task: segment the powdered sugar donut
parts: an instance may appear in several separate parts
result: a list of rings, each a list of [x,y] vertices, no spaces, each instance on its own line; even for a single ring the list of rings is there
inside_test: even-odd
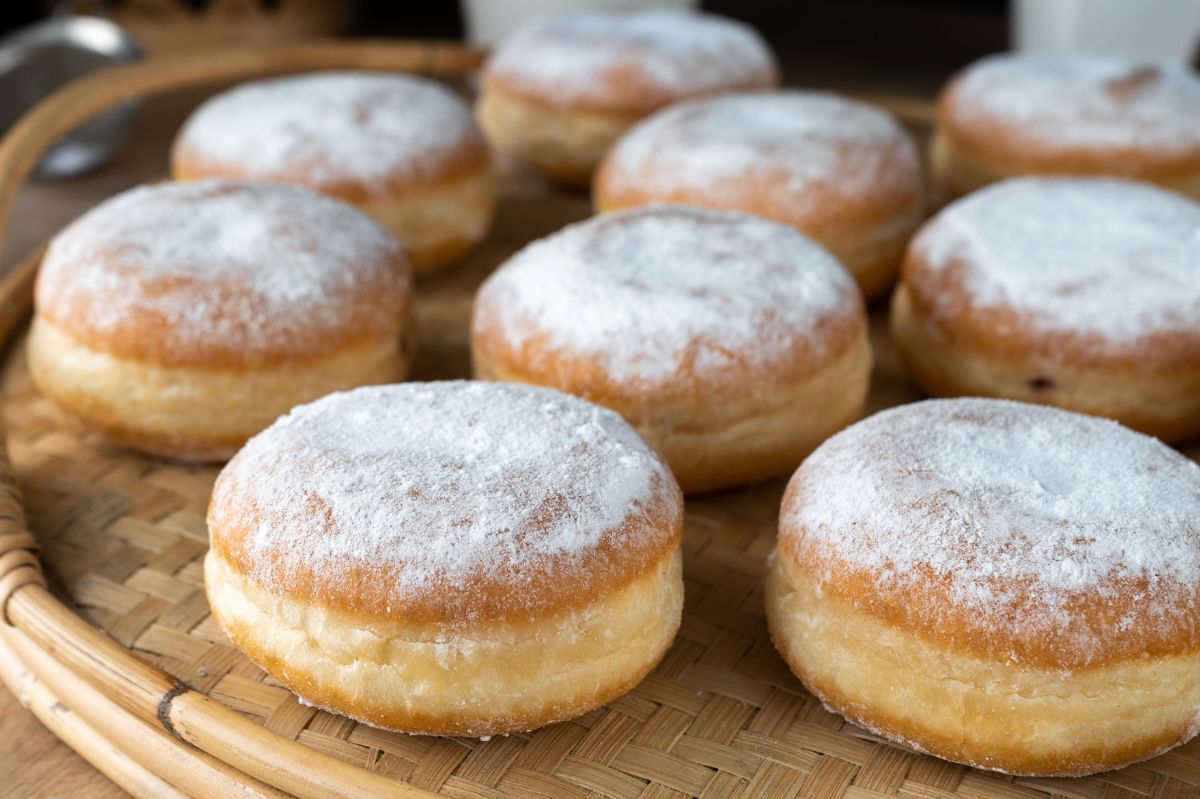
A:
[[[568,11],[534,19],[499,43],[485,66],[477,115],[494,148],[512,155],[541,174],[558,181],[586,185],[605,151],[633,123],[658,109],[683,99],[730,90],[773,87],[777,82],[776,61],[762,38],[747,25],[714,15],[667,9],[593,10]]]
[[[1020,178],[994,184],[945,208],[911,242],[893,304],[892,335],[913,376],[931,393],[995,396],[1046,403],[1087,413],[1112,417],[1138,430],[1173,440],[1200,434],[1200,205],[1184,197],[1142,183],[1104,178]]]
[[[42,262],[35,291],[36,312],[29,341],[30,372],[43,394],[119,442],[152,453],[194,460],[221,460],[293,406],[338,389],[403,379],[412,354],[406,337],[411,276],[399,242],[354,208],[298,188],[222,181],[144,186],[111,198],[63,230],[52,242]]]
[[[933,178],[948,198],[965,194],[998,179],[1026,174],[1114,175],[1146,180],[1200,198],[1200,77],[1182,65],[1111,55],[1065,54],[1007,54],[988,57],[968,67],[951,81],[940,98],[931,154]]]
[[[205,103],[190,117],[178,135],[170,157],[174,179],[239,178],[300,185],[356,205],[402,241],[417,273],[421,275],[462,255],[485,236],[493,214],[495,189],[488,151],[465,102],[437,82],[405,75],[358,72],[333,72],[252,82],[222,93]]]
[[[1106,420],[1028,404],[982,399],[925,401],[884,411],[838,434],[819,448],[793,477],[783,501],[778,548],[769,561],[766,603],[772,638],[793,670],[833,711],[911,748],[970,765],[1018,774],[1081,775],[1128,764],[1185,742],[1200,732],[1200,467],[1165,445]]]
[[[205,561],[206,587],[214,616],[236,645],[306,701],[377,726],[427,735],[485,735],[526,730],[577,716],[629,690],[660,660],[680,625],[682,501],[678,487],[657,455],[615,413],[547,389],[484,383],[440,382],[366,388],[332,395],[293,411],[256,437],[227,465],[216,482],[208,519],[212,547]]]
[[[517,253],[485,282],[477,295],[472,323],[472,349],[477,377],[551,386],[617,410],[663,454],[685,491],[707,490],[754,481],[790,470],[826,436],[859,417],[867,390],[871,360],[863,304],[848,273],[827,252],[791,229],[749,216],[684,208],[660,207],[600,216],[569,227]]]
[[[616,144],[596,174],[595,203],[600,212],[658,203],[671,203],[751,213],[795,227],[825,246],[849,269],[868,298],[882,292],[894,278],[905,243],[921,219],[923,200],[921,169],[914,140],[884,110],[826,93],[787,91],[732,95],[674,105],[638,125]]]

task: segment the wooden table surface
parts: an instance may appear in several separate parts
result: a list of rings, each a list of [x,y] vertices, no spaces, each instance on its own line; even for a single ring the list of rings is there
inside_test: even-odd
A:
[[[5,269],[86,209],[129,186],[166,175],[166,156],[174,131],[202,94],[182,94],[144,104],[126,141],[111,163],[89,176],[65,181],[32,181],[22,190],[6,228],[2,262]],[[0,797],[105,799],[127,795],[49,732],[6,690],[0,689]]]

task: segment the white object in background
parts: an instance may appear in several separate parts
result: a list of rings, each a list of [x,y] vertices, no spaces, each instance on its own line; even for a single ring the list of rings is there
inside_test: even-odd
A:
[[[462,0],[462,8],[468,40],[473,44],[490,45],[501,39],[522,22],[530,18],[558,11],[592,8],[623,8],[646,7],[689,8],[697,6],[699,0]]]
[[[1187,61],[1192,58],[1200,41],[1200,0],[1015,0],[1013,7],[1014,48],[1023,51],[1053,51],[1078,50]]]

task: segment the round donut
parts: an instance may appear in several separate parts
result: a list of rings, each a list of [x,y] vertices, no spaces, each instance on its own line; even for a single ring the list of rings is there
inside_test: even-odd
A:
[[[931,142],[931,172],[943,200],[967,194],[992,181],[1027,174],[1120,176],[1152,182],[1200,199],[1200,78],[1186,66],[1114,55],[1073,54],[1007,54],[991,56],[973,64],[952,79],[939,98],[935,135]]]
[[[1106,178],[1017,178],[997,183],[948,206],[916,235],[907,253],[900,286],[894,296],[891,327],[900,354],[917,381],[931,394],[993,396],[1044,403],[1095,415],[1108,416],[1138,430],[1173,441],[1200,433],[1200,203],[1146,184]]]
[[[750,216],[677,207],[658,207],[600,216],[569,227],[520,251],[488,278],[477,294],[472,322],[472,350],[476,377],[553,387],[617,410],[662,454],[686,492],[704,491],[752,482],[792,470],[823,439],[860,416],[868,386],[871,361],[863,303],[849,275],[828,253],[792,229]]]
[[[217,181],[142,186],[106,201],[63,230],[50,244],[37,275],[35,314],[28,345],[30,373],[40,390],[63,408],[120,443],[153,454],[190,460],[223,460],[289,408],[338,389],[401,380],[406,375],[412,349],[406,333],[410,298],[410,269],[397,240],[352,207],[297,187]]]
[[[429,272],[466,253],[487,234],[495,204],[494,177],[486,144],[465,102],[441,84],[413,76],[363,72],[335,72],[250,82],[216,96],[197,108],[179,132],[170,155],[174,180],[217,178],[242,179],[299,185],[357,206],[402,241],[418,276]]]
[[[826,93],[789,91],[748,93],[688,102],[665,110],[636,126],[609,152],[596,176],[595,205],[600,213],[660,202],[751,213],[794,227],[828,248],[851,272],[868,298],[878,295],[893,282],[907,239],[920,222],[923,208],[922,176],[917,146],[894,118],[881,109]]]
[[[1200,731],[1200,466],[1159,442],[1106,420],[1029,404],[987,399],[929,400],[884,411],[832,437],[809,458],[791,480],[783,501],[777,549],[767,563],[766,610],[773,641],[793,671],[827,706],[856,723],[913,749],[976,767],[1024,775],[1077,776],[1122,766],[1184,743]]]
[[[205,584],[214,617],[236,646],[307,702],[375,726],[412,733],[479,736],[525,731],[580,715],[628,691],[658,663],[680,626],[683,592],[681,572],[682,496],[664,463],[616,414],[560,392],[525,386],[448,381],[365,388],[329,396],[293,411],[256,437],[227,465],[216,482],[208,518],[212,546],[205,562]]]
[[[775,87],[779,78],[774,56],[757,32],[740,22],[709,14],[679,10],[651,9],[569,11],[533,19],[499,43],[484,66],[477,116],[494,149],[508,154],[540,174],[555,181],[586,186],[605,152],[631,124],[663,107],[683,99],[730,90]]]

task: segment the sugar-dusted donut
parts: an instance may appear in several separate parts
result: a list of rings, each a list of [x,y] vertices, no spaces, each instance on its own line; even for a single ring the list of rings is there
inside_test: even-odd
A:
[[[754,29],[733,20],[705,13],[652,8],[627,10],[596,9],[564,12],[532,19],[498,44],[484,67],[477,116],[493,147],[555,181],[586,185],[607,149],[632,124],[660,108],[687,98],[733,90],[772,87],[778,80],[775,58]]]
[[[576,398],[542,388],[451,381],[366,388],[332,395],[293,411],[251,441],[225,468],[216,482],[208,519],[212,547],[205,563],[207,593],[215,619],[238,647],[304,700],[370,724],[411,733],[478,736],[524,731],[583,714],[631,689],[661,659],[679,627],[683,595],[681,567],[682,498],[665,464],[618,415]]]
[[[751,216],[678,207],[657,207],[603,215],[567,228],[520,251],[490,277],[477,294],[472,325],[472,349],[477,377],[556,387],[617,410],[663,454],[685,491],[702,491],[746,483],[792,470],[822,439],[859,417],[867,391],[871,360],[863,302],[849,274],[825,250],[792,229]]]
[[[485,236],[493,215],[495,188],[489,152],[465,102],[447,88],[431,80],[406,75],[362,72],[331,72],[250,82],[215,96],[194,112],[178,134],[171,153],[172,176],[177,180],[223,178],[255,180],[300,185],[356,205],[402,241],[417,274],[426,274],[465,253]]]
[[[867,297],[877,296],[893,282],[906,241],[921,220],[923,208],[922,174],[917,149],[912,137],[884,110],[828,93],[787,91],[737,94],[674,105],[637,125],[614,146],[598,171],[594,191],[596,207],[602,212],[658,203],[672,203],[755,214],[796,228],[828,248],[852,273]]]
[[[1035,405],[988,399],[930,400],[883,411],[829,439],[796,472],[782,502],[778,548],[769,560],[765,607],[772,637],[789,666],[820,699],[852,721],[914,749],[982,768],[1028,775],[1081,775],[1125,765],[1186,742],[1200,731],[1200,466],[1159,442],[1106,420]]]
[[[1019,178],[993,184],[944,208],[911,242],[893,303],[892,334],[903,359],[919,383],[932,394],[995,396],[1050,404],[1086,413],[1112,417],[1138,430],[1173,440],[1200,434],[1200,204],[1178,194],[1137,182],[1100,178]]]
[[[408,327],[411,274],[398,241],[353,207],[296,187],[217,181],[142,186],[110,199],[67,227],[53,240],[43,260],[35,288],[35,316],[29,342],[29,369],[40,390],[68,411],[123,444],[155,454],[192,460],[222,460],[291,407],[335,390],[404,379],[413,352]]]
[[[932,174],[942,200],[960,196],[993,181],[1026,174],[1118,176],[1150,181],[1200,199],[1200,76],[1183,65],[1115,55],[1042,53],[994,55],[972,64],[952,79],[940,97],[930,159]]]

